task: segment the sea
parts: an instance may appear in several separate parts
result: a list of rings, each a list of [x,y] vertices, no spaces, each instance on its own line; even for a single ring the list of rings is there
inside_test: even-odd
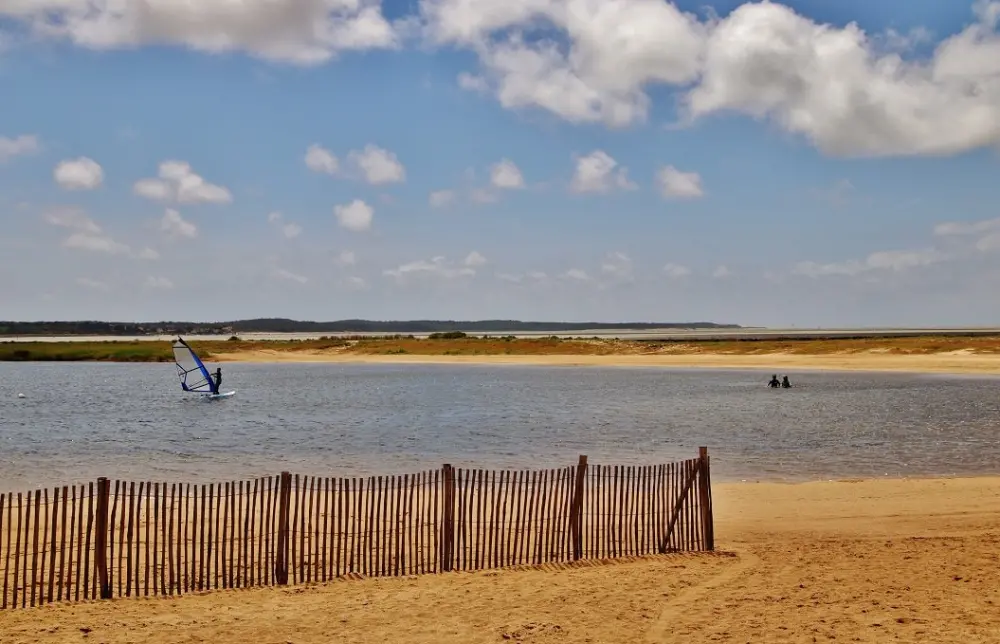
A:
[[[768,389],[771,372],[693,369],[487,365],[225,363],[222,390],[237,390],[233,398],[211,401],[181,391],[173,364],[71,363],[0,363],[0,492],[79,484],[104,476],[114,480],[204,483],[246,479],[288,471],[306,475],[345,477],[412,473],[441,467],[538,469],[573,465],[582,454],[594,465],[651,465],[695,457],[701,445],[709,449],[713,482],[825,480],[864,477],[949,477],[1000,473],[1000,378],[889,373],[789,371],[792,389]]]

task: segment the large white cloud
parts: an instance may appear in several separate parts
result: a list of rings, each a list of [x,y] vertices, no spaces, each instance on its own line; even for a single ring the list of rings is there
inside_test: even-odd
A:
[[[926,37],[902,37],[895,32],[870,35],[853,23],[843,27],[818,23],[776,2],[745,3],[724,17],[702,21],[662,0],[421,0],[421,11],[427,39],[434,44],[464,46],[479,55],[482,77],[464,73],[462,86],[481,92],[488,85],[504,107],[537,107],[572,122],[601,122],[614,127],[645,121],[650,107],[649,87],[658,84],[679,88],[682,122],[733,111],[774,122],[790,132],[801,135],[828,155],[871,156],[950,154],[1000,143],[1000,38],[996,32],[1000,1],[979,0],[973,5],[975,21],[938,45],[929,60],[903,56],[909,44]]]
[[[8,0],[0,4],[0,15],[19,20],[36,35],[68,41],[80,46],[99,50],[149,45],[174,45],[209,53],[243,52],[262,59],[299,64],[314,64],[328,61],[340,51],[396,47],[400,37],[383,15],[378,0],[259,0],[248,2],[229,0],[199,0],[195,2],[167,0]]]

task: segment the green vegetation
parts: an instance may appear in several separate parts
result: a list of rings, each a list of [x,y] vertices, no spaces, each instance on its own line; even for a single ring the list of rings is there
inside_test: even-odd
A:
[[[95,321],[0,321],[0,336],[62,335],[108,335],[112,336],[171,335],[233,335],[241,333],[436,333],[459,331],[469,332],[567,332],[598,328],[623,330],[630,329],[680,328],[702,329],[715,328],[740,328],[739,325],[704,322],[677,323],[657,322],[606,323],[602,322],[541,322],[510,320],[480,320],[476,321],[424,320],[378,321],[354,319],[325,322],[301,321],[278,318],[264,318],[211,323],[169,321],[134,323]]]

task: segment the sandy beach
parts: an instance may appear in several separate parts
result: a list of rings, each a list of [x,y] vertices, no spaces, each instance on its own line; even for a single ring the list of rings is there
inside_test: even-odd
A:
[[[588,355],[559,355],[549,354],[523,355],[385,355],[350,353],[320,350],[309,351],[257,350],[214,353],[212,362],[303,362],[409,364],[451,364],[631,367],[745,369],[780,372],[800,370],[823,370],[1000,375],[1000,354],[983,354],[964,351],[924,354],[895,354],[877,351],[852,353],[814,354],[773,353],[763,354],[683,353]]]
[[[483,572],[342,581],[310,586],[223,591],[165,599],[134,599],[58,605],[0,613],[0,640],[7,642],[296,642],[501,642],[550,643],[585,642],[884,642],[889,641],[1000,642],[1000,591],[995,582],[1000,556],[1000,478],[846,481],[797,484],[754,483],[714,485],[717,552]]]

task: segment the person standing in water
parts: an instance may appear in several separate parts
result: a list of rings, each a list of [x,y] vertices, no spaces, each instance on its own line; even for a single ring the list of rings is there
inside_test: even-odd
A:
[[[217,395],[220,391],[220,389],[222,378],[221,367],[217,367],[214,377],[213,393]]]
[[[768,384],[768,386],[772,388],[776,388],[780,386],[780,383],[777,378],[776,374],[773,374],[771,379]]]
[[[788,376],[784,375],[781,384],[782,388],[789,388],[791,387]]]

